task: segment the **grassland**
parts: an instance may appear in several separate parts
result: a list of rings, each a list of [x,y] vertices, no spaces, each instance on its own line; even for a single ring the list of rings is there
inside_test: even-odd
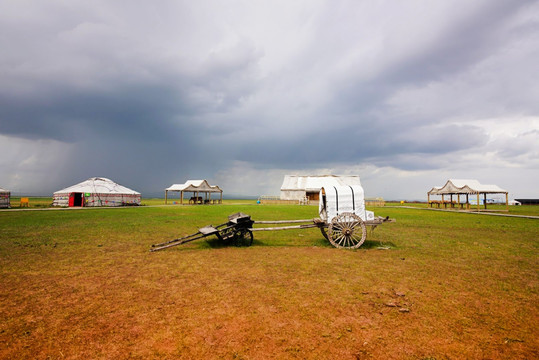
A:
[[[188,234],[205,225],[223,223],[227,215],[241,210],[258,220],[313,218],[318,208],[309,206],[257,205],[252,201],[229,201],[217,206],[144,206],[135,208],[0,212],[0,359],[218,358],[231,359],[383,359],[490,359],[505,358],[530,359],[539,357],[538,327],[539,323],[539,220],[463,214],[394,207],[372,209],[378,214],[395,218],[398,222],[378,227],[358,251],[333,249],[316,229],[255,233],[254,246],[247,248],[226,247],[212,238],[154,253],[148,252],[151,244]]]
[[[29,201],[28,208],[32,209],[37,208],[45,209],[46,208],[52,208],[52,201],[53,201],[51,197],[28,197]],[[141,202],[141,206],[157,206],[164,205],[164,198],[143,198]],[[222,204],[255,204],[257,200],[241,200],[233,199],[235,200],[225,199]],[[20,203],[21,197],[11,197],[11,205],[12,209],[26,209],[26,207],[21,208]],[[168,205],[180,205],[179,202],[180,202],[179,198],[173,198],[168,201]],[[188,199],[184,199],[185,204],[188,204]]]

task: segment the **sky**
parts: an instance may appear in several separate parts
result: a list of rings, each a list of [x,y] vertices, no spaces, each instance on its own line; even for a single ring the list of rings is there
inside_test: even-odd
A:
[[[428,190],[451,179],[474,179],[508,189],[510,198],[539,197],[539,1],[502,0],[376,1],[352,0],[244,1],[34,0],[2,0],[0,8],[0,186],[20,195],[46,195],[92,177],[107,177],[146,196],[164,196],[165,187],[192,179],[205,179],[223,189],[225,196],[278,195],[284,175],[359,175],[367,197],[391,199],[426,200]]]

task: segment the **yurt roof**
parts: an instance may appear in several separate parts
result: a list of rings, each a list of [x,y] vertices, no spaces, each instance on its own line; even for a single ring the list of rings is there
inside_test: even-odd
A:
[[[121,194],[136,195],[140,195],[140,193],[121,185],[116,183],[108,178],[98,177],[94,177],[77,184],[55,192],[54,194],[72,193],[74,192],[87,193],[110,194]]]

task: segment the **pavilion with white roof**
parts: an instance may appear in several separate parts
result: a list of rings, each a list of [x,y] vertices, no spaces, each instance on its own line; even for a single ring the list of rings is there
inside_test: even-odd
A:
[[[464,207],[465,204],[466,209],[470,209],[469,195],[477,195],[477,209],[479,212],[480,206],[480,197],[483,196],[483,200],[484,208],[487,209],[487,194],[505,194],[506,202],[506,206],[508,206],[508,191],[501,188],[496,185],[485,185],[474,179],[449,179],[444,186],[438,187],[433,187],[428,193],[428,203],[430,207],[437,205],[439,208],[442,204],[446,208],[448,204],[452,207],[455,205]],[[441,201],[430,199],[434,195],[441,195]],[[460,203],[460,197],[461,195],[466,197],[466,203]],[[452,201],[455,194],[457,197],[457,202]],[[448,202],[446,196],[449,196],[450,200]]]
[[[212,203],[211,194],[214,193],[220,193],[220,200],[212,200],[215,202],[222,203],[223,195],[223,190],[216,186],[212,186],[205,180],[189,180],[183,184],[174,184],[169,187],[165,189],[165,204],[167,204],[168,196],[168,192],[180,192],[180,204],[184,204],[183,203],[184,192],[190,192],[194,195],[190,198],[189,203],[198,204],[207,204]],[[204,198],[200,195],[205,194]]]

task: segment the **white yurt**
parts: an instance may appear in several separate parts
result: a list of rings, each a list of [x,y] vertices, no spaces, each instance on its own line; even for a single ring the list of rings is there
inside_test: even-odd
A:
[[[0,208],[10,208],[10,192],[11,191],[0,188]]]
[[[76,207],[115,206],[131,206],[140,205],[142,195],[138,192],[118,184],[109,179],[101,177],[94,177],[80,183],[58,191],[53,194],[53,206]]]

